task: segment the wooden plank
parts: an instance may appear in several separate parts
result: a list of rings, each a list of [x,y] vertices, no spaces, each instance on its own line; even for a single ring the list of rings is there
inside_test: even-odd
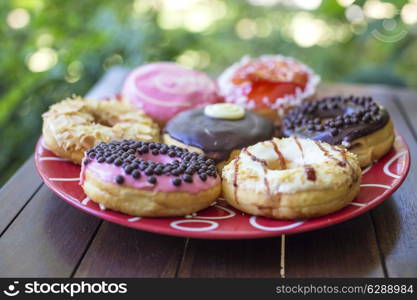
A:
[[[0,202],[1,206],[0,213],[0,236],[8,226],[14,219],[42,184],[42,181],[35,169],[34,160],[32,155],[23,165],[0,190]]]
[[[384,277],[383,268],[381,263],[373,226],[369,215],[365,214],[352,220],[327,228],[315,231],[294,235],[286,236],[286,252],[285,256],[286,274],[287,277]]]
[[[415,162],[412,157],[410,171],[407,178],[400,188],[386,201],[371,212],[374,221],[377,237],[386,269],[387,276],[392,277],[413,277],[417,276],[417,238],[415,234],[417,227],[415,220],[417,215],[417,203],[416,199],[417,191],[417,186],[415,183],[417,179],[417,167]],[[408,144],[411,153],[417,153],[417,147],[416,138],[411,131],[407,120],[411,121],[411,127],[415,122],[415,118],[417,110],[416,105],[417,98],[415,93],[383,86],[362,86],[358,85],[353,88],[358,93],[369,95],[373,95],[375,99],[387,108],[394,123],[395,128],[405,139]],[[343,85],[332,86],[342,92],[348,93],[352,91],[352,86]]]
[[[92,237],[95,233],[100,220],[72,207],[59,198],[44,185],[40,189],[0,239],[0,277],[69,277],[82,256]]]
[[[268,238],[270,239],[246,240],[232,240],[228,241],[220,240],[204,240],[190,239],[182,262],[178,274],[179,277],[249,277],[253,278],[258,277],[280,277],[280,256],[281,238]]]
[[[415,233],[417,229],[416,216],[417,218],[417,187],[416,183],[417,179],[417,166],[415,161],[412,156],[410,171],[407,178],[397,192],[393,194],[391,201],[385,203],[373,211],[373,215],[376,225],[377,232],[385,260],[388,276],[393,277],[417,277],[417,237]],[[380,101],[389,111],[393,118],[396,130],[403,136],[408,144],[411,154],[417,153],[417,147],[416,136],[413,136],[408,123],[401,113],[406,114],[412,126],[416,126],[417,99],[415,93],[402,93],[399,98],[392,102],[392,97],[387,95],[387,90],[375,90],[374,93],[380,96]],[[401,105],[404,106],[401,112]]]
[[[177,266],[180,260],[184,246],[185,239],[154,234],[135,230],[110,223],[104,222],[97,234],[75,274],[75,277],[175,277]]]

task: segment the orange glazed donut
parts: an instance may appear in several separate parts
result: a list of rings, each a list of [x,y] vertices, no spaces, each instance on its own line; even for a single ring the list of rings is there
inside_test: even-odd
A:
[[[243,57],[240,61],[227,68],[221,75],[218,80],[220,92],[227,102],[238,104],[265,116],[280,126],[283,117],[290,108],[300,105],[304,101],[310,99],[314,96],[320,77],[313,72],[310,68],[292,58],[279,55],[263,55],[256,59],[252,59],[247,56]]]

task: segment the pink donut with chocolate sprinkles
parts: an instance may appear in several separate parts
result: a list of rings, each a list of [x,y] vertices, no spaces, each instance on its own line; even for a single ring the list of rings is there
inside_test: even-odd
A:
[[[221,189],[220,178],[217,173],[215,162],[204,155],[192,152],[182,148],[158,143],[129,140],[101,143],[86,152],[82,163],[81,178],[81,185],[85,193],[92,201],[102,204],[107,208],[134,216],[149,217],[182,216],[196,212],[209,206],[218,198]]]

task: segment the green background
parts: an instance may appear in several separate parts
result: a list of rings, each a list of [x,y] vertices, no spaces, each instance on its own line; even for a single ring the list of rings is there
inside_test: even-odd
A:
[[[41,130],[41,114],[53,103],[73,94],[83,95],[112,65],[123,65],[133,67],[146,62],[164,60],[177,61],[187,66],[205,71],[215,76],[231,63],[246,54],[254,56],[267,53],[279,53],[296,57],[316,70],[326,82],[338,81],[368,83],[377,83],[417,88],[417,55],[416,26],[413,20],[417,1],[331,0],[249,0],[245,1],[199,0],[108,0],[1,0],[0,5],[0,180],[0,187],[32,152]]]

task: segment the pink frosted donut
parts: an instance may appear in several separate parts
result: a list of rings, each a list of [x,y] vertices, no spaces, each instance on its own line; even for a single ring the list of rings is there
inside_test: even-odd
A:
[[[218,102],[217,89],[215,81],[203,73],[193,70],[187,69],[177,64],[168,62],[159,62],[141,66],[132,71],[127,78],[122,89],[122,94],[125,100],[144,111],[149,116],[162,125],[179,113],[185,110],[199,107]]]
[[[209,206],[219,195],[221,191],[220,178],[217,173],[215,162],[202,154],[191,152],[179,147],[150,142],[145,142],[130,140],[124,140],[107,143],[100,143],[86,152],[82,164],[80,184],[88,197],[93,201],[113,210],[123,212],[130,215],[145,217],[182,216],[193,213]]]

